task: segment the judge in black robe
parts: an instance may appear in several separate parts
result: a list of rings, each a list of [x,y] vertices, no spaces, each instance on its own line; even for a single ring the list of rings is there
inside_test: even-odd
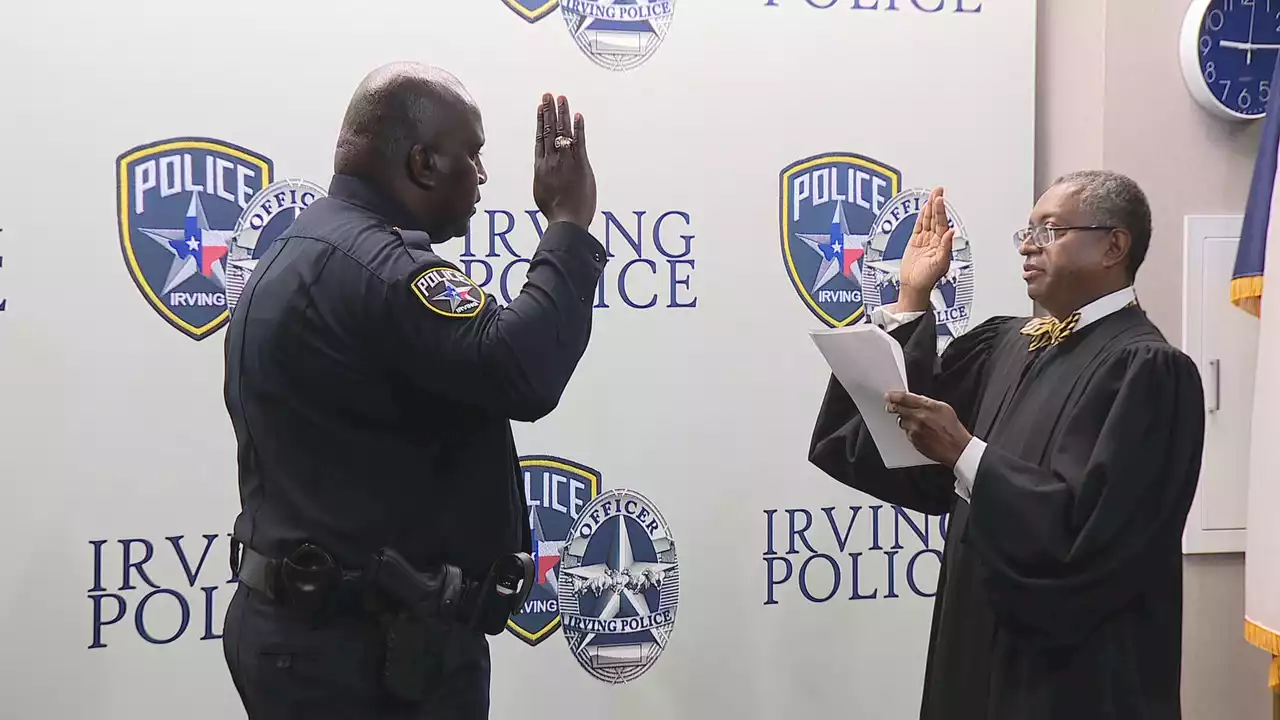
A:
[[[995,317],[957,337],[938,358],[933,312],[902,312],[903,301],[872,317],[904,347],[910,393],[894,393],[886,400],[915,446],[939,465],[887,470],[850,397],[834,378],[830,381],[813,434],[809,460],[835,479],[887,502],[935,515],[951,513],[935,600],[920,718],[924,720],[1173,720],[1180,718],[1182,571],[1181,535],[1198,480],[1204,431],[1202,383],[1193,360],[1169,345],[1137,304],[1131,283],[1151,232],[1145,198],[1131,180],[1109,173],[1081,173],[1064,178],[1042,197],[1032,214],[1032,227],[1015,236],[1026,262],[1029,293],[1057,317],[1043,319]],[[939,245],[947,256],[916,284],[929,289],[949,261],[950,239],[928,227],[946,228],[940,191],[936,189],[913,238],[902,268],[903,298],[909,297],[911,278]],[[1130,206],[1097,196],[1109,184]]]

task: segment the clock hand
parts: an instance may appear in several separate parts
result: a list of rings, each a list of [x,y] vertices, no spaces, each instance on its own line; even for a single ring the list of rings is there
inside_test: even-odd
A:
[[[1251,66],[1253,48],[1252,45],[1253,37],[1254,23],[1256,16],[1256,8],[1257,6],[1256,1],[1251,6],[1251,12],[1249,34],[1249,43],[1251,46],[1248,50],[1247,55],[1246,64]]]
[[[1219,40],[1220,47],[1253,51],[1254,50],[1273,50],[1280,49],[1280,44],[1251,43],[1226,40]]]

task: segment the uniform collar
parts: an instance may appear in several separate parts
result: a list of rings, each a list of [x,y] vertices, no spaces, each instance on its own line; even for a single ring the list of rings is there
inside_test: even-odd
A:
[[[417,223],[403,206],[370,183],[350,175],[334,174],[329,187],[329,196],[362,208],[378,216],[394,227],[406,229],[416,229]]]
[[[1136,302],[1136,293],[1134,287],[1130,286],[1097,299],[1083,306],[1077,311],[1080,319],[1075,328],[1077,330],[1106,317],[1126,307],[1130,304]]]

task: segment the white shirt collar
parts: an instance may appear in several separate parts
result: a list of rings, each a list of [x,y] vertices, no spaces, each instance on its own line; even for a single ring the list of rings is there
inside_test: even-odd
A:
[[[1084,327],[1122,309],[1136,300],[1136,291],[1130,286],[1102,297],[1084,306],[1078,310],[1080,317],[1076,330]]]

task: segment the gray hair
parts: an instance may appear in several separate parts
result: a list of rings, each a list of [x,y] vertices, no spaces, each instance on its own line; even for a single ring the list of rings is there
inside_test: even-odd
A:
[[[1103,170],[1086,170],[1069,173],[1059,177],[1052,183],[1053,187],[1064,185],[1074,188],[1081,208],[1089,217],[1089,221],[1096,224],[1124,229],[1130,234],[1132,240],[1126,269],[1131,279],[1135,276],[1147,253],[1152,233],[1152,221],[1150,207],[1145,194],[1134,180],[1119,173]]]

